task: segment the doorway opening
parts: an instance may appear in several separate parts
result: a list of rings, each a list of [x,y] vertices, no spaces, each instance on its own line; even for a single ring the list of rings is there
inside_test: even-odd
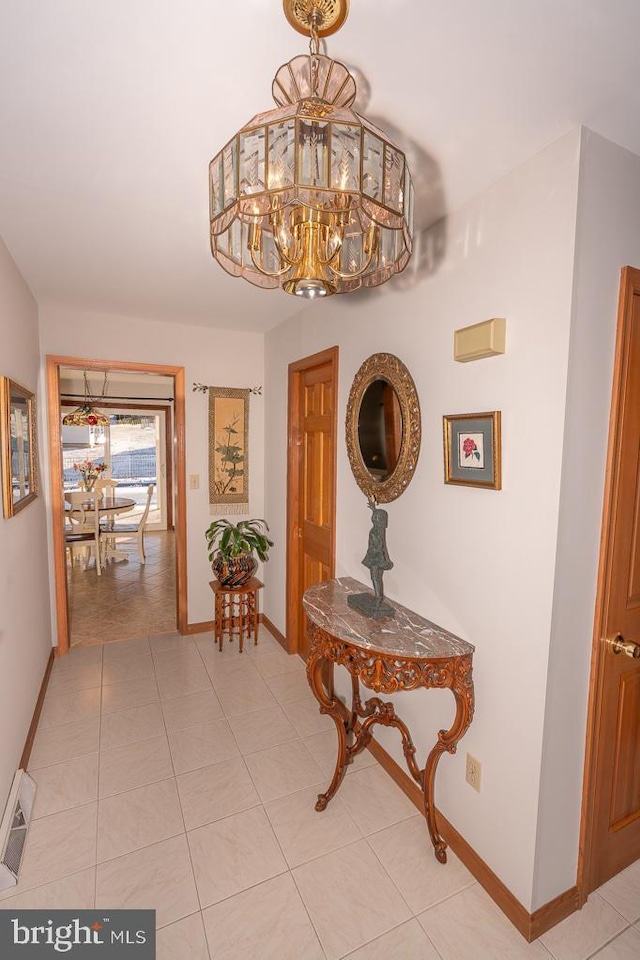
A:
[[[107,465],[102,477],[113,481],[113,494],[134,499],[136,505],[127,515],[128,522],[139,519],[145,508],[147,487],[151,484],[154,488],[146,526],[147,531],[173,529],[172,416],[170,405],[156,406],[106,402],[100,402],[100,410],[109,417],[109,423],[103,426],[62,426],[62,462],[64,491],[73,490],[77,485],[78,473],[74,465],[79,461],[91,459]],[[71,404],[63,392],[62,397],[63,413]]]
[[[72,644],[122,638],[137,629],[142,632],[187,631],[184,367],[66,357],[47,357],[49,444],[58,655],[66,653]],[[136,527],[143,515],[149,491],[152,499],[144,530],[144,558],[138,551],[136,537],[117,540],[118,558],[110,560],[99,578],[93,560],[86,568],[67,554],[65,542],[65,491],[79,486],[80,473],[73,465],[87,459],[107,465],[100,477],[113,485],[112,494],[126,503],[127,512],[109,519],[116,531],[124,524]],[[104,427],[62,427],[62,416],[69,405],[78,405],[73,380],[80,381],[83,371],[105,373],[111,381],[109,400],[100,400],[99,407],[110,419]],[[107,631],[115,636],[96,636]],[[127,547],[120,552],[120,541]]]

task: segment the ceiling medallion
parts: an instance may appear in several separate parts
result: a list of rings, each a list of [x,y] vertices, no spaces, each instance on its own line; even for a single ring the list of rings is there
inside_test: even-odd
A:
[[[214,157],[209,166],[211,246],[213,256],[227,272],[264,288],[282,287],[287,293],[311,299],[382,284],[405,268],[412,250],[413,186],[404,154],[383,132],[351,109],[356,96],[356,81],[344,65],[319,53],[319,38],[336,32],[347,17],[348,0],[284,0],[285,16],[295,29],[310,36],[310,54],[299,56],[280,67],[271,86],[276,108],[254,116]]]
[[[283,5],[286,18],[292,27],[298,32],[306,36],[310,35],[312,25],[315,23],[318,37],[323,38],[337,32],[347,18],[349,7],[348,0],[304,0],[284,0]]]

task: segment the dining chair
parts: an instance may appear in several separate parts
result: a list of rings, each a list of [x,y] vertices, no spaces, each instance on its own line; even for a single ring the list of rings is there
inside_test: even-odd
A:
[[[138,523],[116,524],[110,529],[101,531],[100,538],[105,544],[104,558],[108,560],[110,551],[115,550],[115,540],[120,539],[131,539],[136,535],[138,553],[141,564],[145,565],[146,559],[144,548],[144,531],[147,521],[154,489],[154,484],[150,484],[147,489],[147,496],[144,511]]]
[[[89,532],[93,529],[92,521],[88,520],[84,504],[89,502],[91,495],[82,485],[79,490],[65,492],[64,499],[69,505],[65,512],[65,520],[69,522],[72,532],[85,532],[83,528],[87,528]]]
[[[115,498],[118,481],[112,478],[104,478],[96,481],[94,489],[100,491],[105,495]]]
[[[118,481],[112,478],[103,478],[96,481],[94,489],[99,492],[101,497],[107,496],[113,498],[116,496]],[[110,512],[107,516],[102,518],[101,523],[101,528],[103,532],[112,529],[115,517]]]
[[[65,541],[70,535],[81,532],[80,520],[81,514],[79,510],[73,511],[71,506],[65,508],[64,515],[64,527]],[[72,543],[65,543],[69,561],[73,563],[76,553]],[[81,557],[86,567],[86,556],[87,548],[83,547]],[[66,502],[70,503],[66,493],[64,496]]]
[[[69,504],[67,515],[71,525],[65,532],[65,545],[73,553],[73,549],[79,547],[93,548],[95,558],[97,575],[101,575],[100,539],[101,533],[100,527],[99,504],[102,495],[95,491],[72,491],[64,494],[65,501]]]

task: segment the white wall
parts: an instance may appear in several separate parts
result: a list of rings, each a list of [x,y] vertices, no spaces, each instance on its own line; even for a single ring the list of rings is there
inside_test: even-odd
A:
[[[51,649],[51,627],[48,602],[49,582],[45,549],[47,533],[44,498],[40,496],[12,518],[0,518],[0,818],[4,808],[14,774],[21,756]],[[37,305],[4,244],[0,239],[0,374],[9,377],[37,394],[39,358]],[[40,435],[40,463],[43,440]]]
[[[446,244],[439,268],[416,283],[316,304],[267,334],[264,373],[261,336],[125,318],[99,317],[51,308],[41,310],[41,352],[185,365],[187,389],[187,473],[200,473],[201,491],[188,491],[189,621],[210,620],[209,572],[201,532],[209,521],[206,492],[206,399],[190,390],[192,381],[240,386],[265,383],[264,399],[252,397],[251,448],[253,481],[250,513],[268,518],[276,544],[266,569],[265,612],[282,632],[285,628],[287,363],[337,343],[340,348],[337,574],[368,579],[362,564],[370,517],[348,466],[342,430],[349,387],[360,362],[382,349],[400,355],[414,375],[422,407],[423,447],[416,476],[404,496],[389,506],[388,546],[396,566],[385,577],[386,594],[475,643],[476,719],[455,757],[444,756],[438,773],[437,804],[527,909],[534,910],[575,883],[587,692],[619,268],[640,260],[640,159],[588,131],[573,133],[530,160],[421,239]],[[443,485],[441,415],[501,408],[503,417],[503,491],[495,492]],[[4,318],[23,316],[8,355],[29,386],[35,306],[6,255],[0,258]],[[453,330],[492,316],[507,316],[507,355],[470,364],[452,361]],[[398,697],[399,712],[409,721],[420,753],[426,753],[438,728],[452,720],[454,703],[448,693],[421,691]],[[483,788],[479,796],[464,783],[464,755],[469,749],[483,764]],[[78,332],[84,322],[109,333],[109,348],[78,349]],[[0,526],[3,538],[22,519],[41,517],[42,501]],[[403,763],[395,732],[377,729],[384,746]],[[16,665],[5,663],[7,633],[0,634],[0,686]],[[582,452],[589,441],[590,471],[582,468]],[[0,743],[8,726],[0,713]]]
[[[355,372],[366,357],[381,350],[395,353],[407,364],[415,380],[422,409],[423,445],[415,478],[402,498],[389,505],[388,549],[396,567],[385,576],[385,593],[475,644],[476,717],[456,757],[443,757],[438,774],[437,805],[527,909],[532,905],[538,799],[554,580],[569,342],[580,135],[576,130],[523,165],[434,229],[445,250],[437,271],[413,284],[321,303],[266,335],[267,445],[266,508],[276,543],[285,543],[286,495],[286,364],[336,343],[340,346],[339,423],[343,425],[348,392]],[[503,411],[503,491],[497,492],[443,484],[442,415],[496,409]],[[361,563],[366,547],[370,514],[349,470],[341,425],[338,446],[337,573],[368,581]],[[398,708],[410,725],[419,751],[425,756],[439,728],[453,719],[453,698],[447,692],[419,691],[398,696]],[[507,355],[466,365],[452,360],[454,330],[497,315],[507,317]],[[276,551],[267,569],[266,613],[280,630],[285,628],[284,551]],[[464,755],[469,749],[483,765],[483,790],[479,795],[464,783]],[[377,728],[376,736],[401,764],[403,755],[395,732]]]
[[[544,739],[534,898],[534,910],[573,884],[576,878],[587,702],[608,431],[620,271],[624,265],[640,266],[640,157],[585,129],[582,143],[568,390],[562,475],[561,512]]]
[[[185,367],[186,413],[186,475],[199,474],[200,486],[198,490],[187,489],[187,546],[189,623],[197,623],[213,619],[212,596],[208,583],[213,578],[207,558],[204,531],[211,520],[208,502],[208,396],[192,392],[192,383],[243,388],[263,384],[263,335],[253,333],[244,333],[138,319],[133,317],[116,317],[43,306],[40,311],[41,345],[42,356],[51,355],[161,364]],[[250,396],[250,515],[262,517],[264,509],[264,397]],[[88,337],[82,334],[83,329],[90,331]]]
[[[121,374],[109,374],[106,391],[106,398],[112,402],[124,398],[128,399],[133,398],[155,401],[160,401],[173,398],[173,378],[146,374],[132,374],[128,376]],[[83,379],[82,371],[66,371],[61,374],[60,381],[60,394],[69,398],[70,403],[76,405],[82,402],[85,388]],[[89,392],[94,398],[101,395],[103,384],[103,373],[93,373],[88,375]]]

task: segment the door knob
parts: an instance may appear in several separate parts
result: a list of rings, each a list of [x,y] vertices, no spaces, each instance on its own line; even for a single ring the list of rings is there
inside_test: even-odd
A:
[[[631,658],[640,658],[640,644],[629,641],[625,641],[621,633],[617,633],[614,638],[609,638],[605,641],[611,648],[614,654],[618,654],[622,653]]]

